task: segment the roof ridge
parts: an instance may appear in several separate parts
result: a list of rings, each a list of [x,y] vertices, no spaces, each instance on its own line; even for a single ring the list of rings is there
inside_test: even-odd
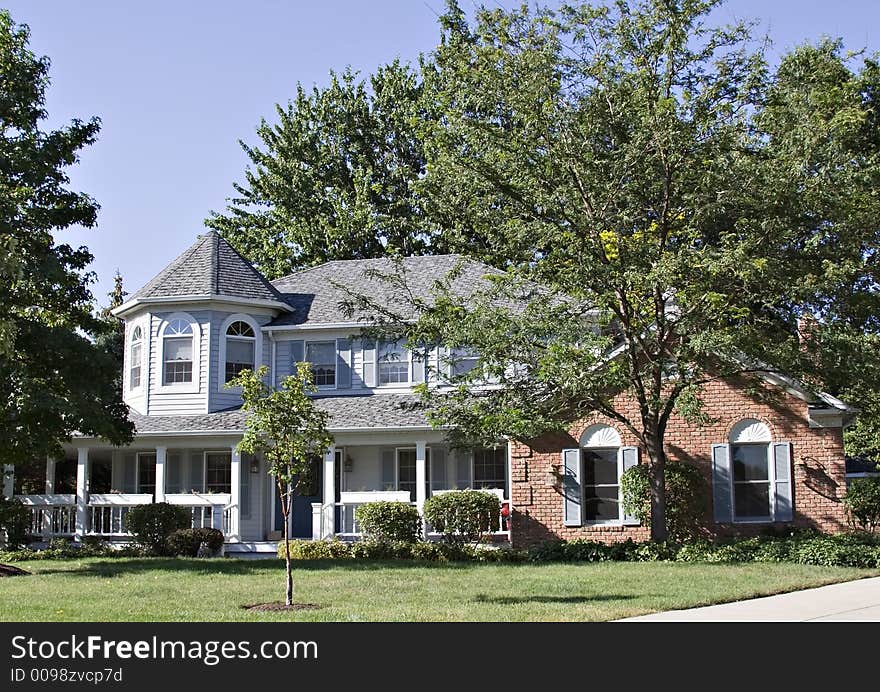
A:
[[[226,239],[217,232],[212,230],[218,239],[217,250],[218,264],[219,266],[220,241],[222,241],[260,280],[271,292],[275,294],[277,298],[281,299],[280,293],[271,282],[267,279],[263,273],[259,270]],[[217,286],[219,294],[219,275]],[[282,300],[281,302],[287,303]]]

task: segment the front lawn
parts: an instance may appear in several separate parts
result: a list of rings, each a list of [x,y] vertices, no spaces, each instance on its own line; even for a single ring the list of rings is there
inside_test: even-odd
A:
[[[318,604],[321,609],[274,613],[246,611],[240,606],[283,599],[283,563],[275,560],[115,559],[93,558],[17,563],[35,575],[0,579],[0,619],[8,621],[253,621],[261,620],[398,621],[598,621],[766,595],[880,574],[878,570],[820,567],[792,564],[605,563],[589,564],[459,564],[329,561],[303,562],[295,564],[295,601]]]

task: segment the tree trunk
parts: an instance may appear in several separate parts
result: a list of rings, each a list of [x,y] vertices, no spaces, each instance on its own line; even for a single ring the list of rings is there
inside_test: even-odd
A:
[[[666,516],[665,469],[666,456],[661,436],[657,434],[647,435],[647,450],[650,460],[649,475],[651,515],[651,540],[656,541],[665,541],[668,536]]]
[[[281,507],[283,519],[283,529],[285,549],[286,584],[285,599],[285,603],[287,607],[292,606],[293,586],[291,560],[289,547],[290,541],[289,519],[290,507],[290,493],[284,493],[279,484],[279,493],[281,496]]]

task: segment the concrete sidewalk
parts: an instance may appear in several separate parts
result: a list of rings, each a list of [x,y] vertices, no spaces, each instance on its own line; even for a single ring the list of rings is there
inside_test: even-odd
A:
[[[752,622],[769,621],[804,622],[829,621],[880,621],[880,577],[858,580],[779,595],[692,609],[671,611],[624,619],[619,622],[699,622],[748,621]]]

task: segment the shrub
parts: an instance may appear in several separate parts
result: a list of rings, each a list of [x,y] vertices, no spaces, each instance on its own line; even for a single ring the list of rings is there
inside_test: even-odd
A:
[[[217,554],[223,546],[224,538],[222,531],[214,528],[187,528],[174,531],[167,539],[168,554],[192,557],[198,556],[200,546],[204,542],[211,554]]]
[[[666,511],[667,527],[670,539],[679,542],[696,536],[705,516],[706,508],[706,481],[700,472],[694,465],[682,462],[669,461],[665,462]],[[635,516],[642,524],[649,524],[651,516],[650,505],[650,489],[647,464],[638,464],[624,471],[620,478],[621,500],[625,511]]]
[[[880,525],[880,477],[853,478],[844,498],[844,502],[853,524],[864,530],[874,533]]]
[[[495,494],[472,490],[450,492],[434,495],[426,500],[424,509],[425,519],[442,535],[445,542],[450,543],[477,542],[487,533],[498,530],[500,521],[500,501]]]
[[[361,505],[356,508],[355,517],[363,533],[368,540],[380,542],[414,542],[418,540],[421,534],[421,518],[416,507],[404,502],[378,501]]]
[[[191,517],[189,508],[162,502],[134,507],[124,517],[124,526],[126,530],[132,533],[137,543],[144,547],[149,552],[156,555],[168,555],[167,539],[175,530],[189,528],[191,521]]]
[[[30,512],[20,501],[14,498],[10,499],[0,496],[0,544],[12,549],[18,548],[27,542],[28,530],[30,522]]]

